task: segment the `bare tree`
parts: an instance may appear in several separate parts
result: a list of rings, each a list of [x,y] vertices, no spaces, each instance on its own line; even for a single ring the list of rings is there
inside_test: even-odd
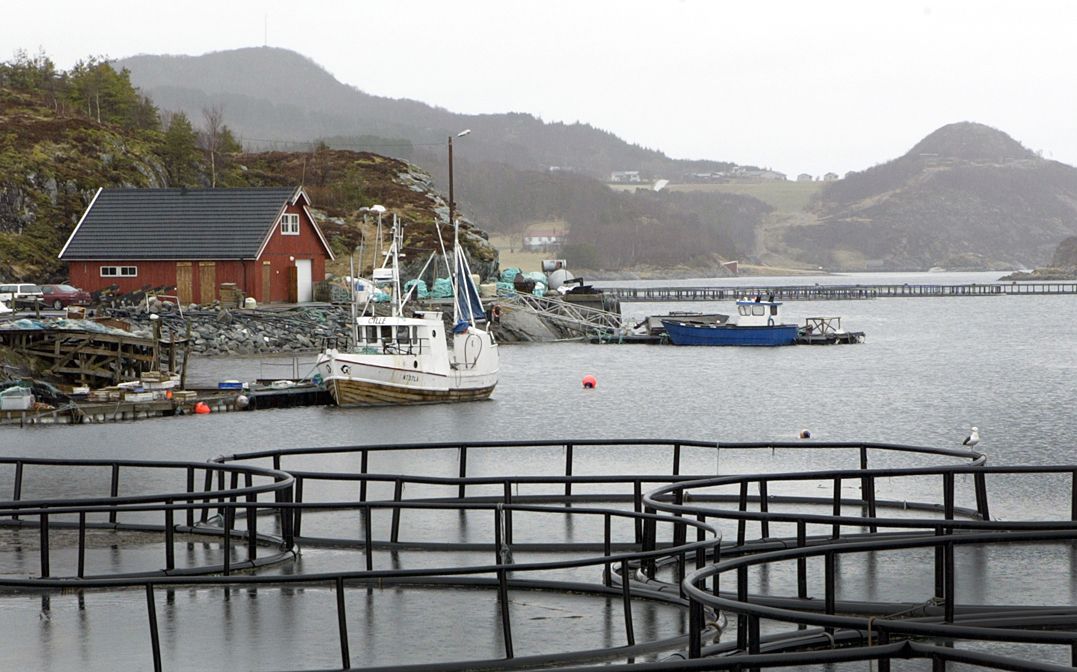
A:
[[[221,150],[222,138],[224,126],[223,119],[223,105],[218,104],[207,108],[203,108],[202,112],[205,126],[200,136],[202,146],[209,156],[211,175],[211,187],[216,187],[216,176],[217,158]]]

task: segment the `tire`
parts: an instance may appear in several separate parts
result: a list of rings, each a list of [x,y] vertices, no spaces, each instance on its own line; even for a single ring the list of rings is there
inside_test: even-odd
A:
[[[61,310],[63,307],[62,302],[58,299],[56,299],[53,303],[53,308],[57,310]]]

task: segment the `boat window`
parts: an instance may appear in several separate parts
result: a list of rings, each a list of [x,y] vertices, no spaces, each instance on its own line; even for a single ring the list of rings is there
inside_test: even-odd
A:
[[[752,304],[752,316],[761,316],[765,315],[765,307],[761,304]]]
[[[778,313],[778,306],[776,305],[771,305],[770,308],[770,314],[775,317]]]
[[[376,326],[368,325],[365,329],[366,334],[365,337],[365,341],[369,343],[375,343],[378,339],[378,327]]]
[[[397,341],[401,343],[407,343],[411,341],[410,328],[407,326],[398,326],[396,336]]]
[[[392,327],[384,324],[381,328],[381,339],[386,342],[392,341]]]
[[[750,314],[748,308],[748,306],[744,305],[739,305],[738,308],[739,315],[746,316]]]

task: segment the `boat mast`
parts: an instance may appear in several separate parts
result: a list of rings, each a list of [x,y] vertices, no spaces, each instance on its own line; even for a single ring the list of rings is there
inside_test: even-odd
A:
[[[402,240],[402,233],[399,221],[398,216],[394,211],[393,218],[393,241],[392,248],[393,270],[393,292],[394,316],[399,317],[403,315],[403,307],[400,281],[399,258],[399,250]]]
[[[459,302],[459,290],[460,278],[458,277],[459,271],[459,263],[458,256],[459,252],[458,237],[458,222],[452,221],[454,236],[453,243],[454,247],[453,262],[453,270],[450,279],[453,290],[453,304],[454,308],[453,325],[457,324],[461,318]]]

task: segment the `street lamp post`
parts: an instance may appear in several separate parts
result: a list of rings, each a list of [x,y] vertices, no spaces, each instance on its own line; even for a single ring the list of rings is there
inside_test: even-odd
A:
[[[450,227],[454,226],[455,205],[454,198],[453,167],[453,136],[448,136],[448,193],[449,223]],[[456,137],[463,137],[471,133],[471,129],[465,129],[456,135]]]

